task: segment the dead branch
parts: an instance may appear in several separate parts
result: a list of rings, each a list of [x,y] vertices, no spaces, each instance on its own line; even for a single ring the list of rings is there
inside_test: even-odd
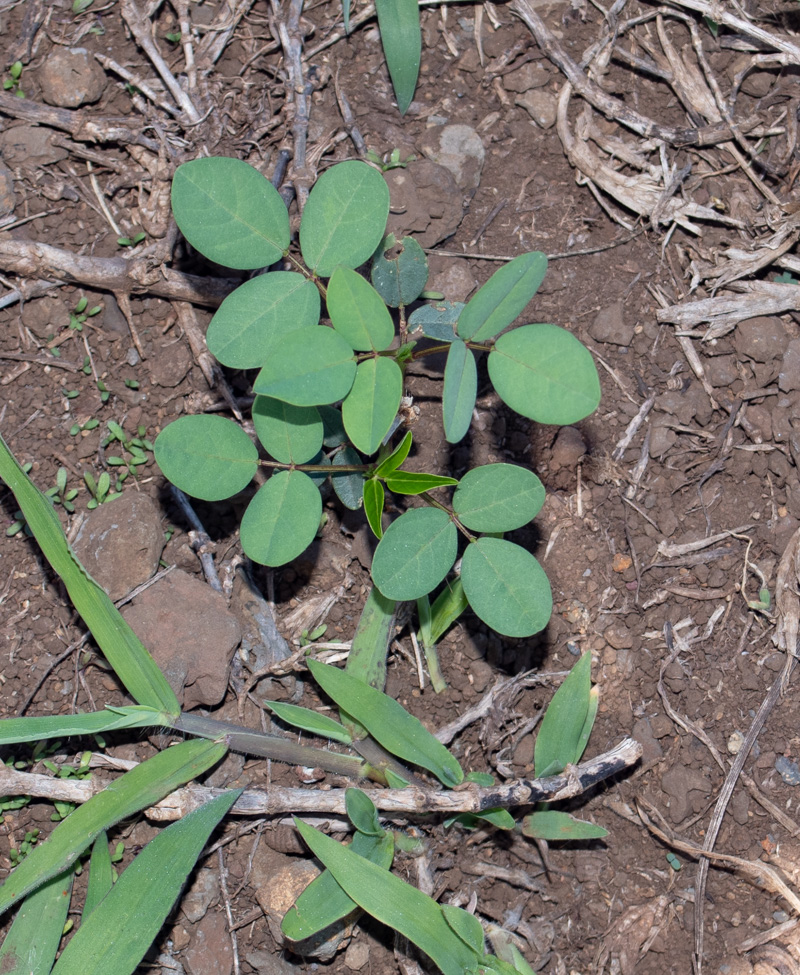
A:
[[[71,284],[78,284],[116,293],[137,295],[144,294],[216,308],[228,294],[241,283],[236,279],[202,277],[172,270],[152,262],[148,257],[108,258],[77,255],[65,249],[24,239],[16,239],[7,234],[0,234],[0,270],[29,278],[45,278]]]
[[[439,791],[410,787],[403,789],[369,789],[365,792],[386,818],[428,814],[451,815],[466,812],[477,813],[490,808],[528,805],[543,801],[552,802],[577,796],[637,763],[642,753],[641,745],[633,739],[626,739],[611,750],[555,776],[534,780],[520,780],[502,785],[482,788],[470,783],[453,790]],[[232,807],[232,813],[250,816],[281,815],[292,812],[341,815],[345,813],[345,789],[318,790],[272,786],[268,790],[247,789]],[[28,795],[80,803],[85,802],[107,786],[108,782],[97,779],[78,781],[19,771],[11,767],[0,765],[0,795]],[[148,818],[158,821],[175,821],[226,790],[192,784],[176,791],[146,812]]]
[[[760,281],[732,282],[731,289],[740,293],[735,296],[722,296],[668,306],[656,312],[657,321],[672,323],[683,328],[689,328],[707,322],[709,326],[703,337],[706,340],[719,337],[733,330],[740,321],[761,316],[773,316],[789,311],[800,311],[800,288],[793,284]]]

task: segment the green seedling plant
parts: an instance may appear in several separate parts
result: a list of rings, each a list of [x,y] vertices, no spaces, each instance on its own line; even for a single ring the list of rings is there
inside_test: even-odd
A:
[[[127,248],[134,247],[146,239],[146,232],[138,232],[131,236],[122,236],[117,239],[118,246]],[[133,93],[140,93],[132,86],[127,86],[133,95]]]
[[[3,89],[10,92],[20,98],[24,98],[25,96],[21,86],[21,76],[23,69],[23,65],[21,61],[16,61],[9,67],[7,76],[3,82]]]
[[[266,178],[241,160],[205,157],[179,166],[172,185],[172,206],[178,226],[197,251],[223,266],[252,271],[282,261],[292,268],[256,275],[230,294],[213,317],[206,335],[209,349],[225,367],[254,371],[253,426],[266,460],[239,424],[218,415],[182,417],[167,426],[155,440],[155,458],[167,478],[189,495],[213,502],[246,490],[260,466],[271,474],[249,503],[239,529],[244,552],[256,562],[275,567],[293,560],[315,539],[322,514],[321,486],[329,479],[343,505],[363,511],[377,541],[371,576],[382,596],[391,601],[421,601],[423,616],[441,585],[458,595],[448,608],[461,611],[466,604],[490,627],[507,636],[526,637],[542,629],[549,620],[553,600],[546,574],[531,553],[504,535],[527,525],[544,504],[545,490],[532,470],[502,462],[474,468],[460,478],[413,470],[412,433],[404,429],[401,409],[406,369],[425,356],[446,354],[441,415],[446,440],[455,445],[469,433],[478,389],[478,357],[486,356],[489,378],[502,401],[522,416],[547,424],[571,424],[590,414],[600,402],[599,377],[590,353],[569,331],[549,323],[511,327],[542,283],[548,262],[541,252],[522,254],[496,272],[467,304],[438,301],[408,311],[424,292],[428,277],[427,258],[415,240],[384,237],[390,193],[379,171],[357,160],[332,166],[313,186],[299,224],[299,255],[291,246],[288,213],[279,195]],[[402,513],[387,524],[386,493]],[[368,261],[370,281],[355,270]],[[429,632],[422,643],[434,653]]]
[[[410,162],[416,160],[416,155],[412,154],[404,158],[401,157],[400,148],[395,148],[382,156],[372,149],[367,150],[366,159],[378,168],[382,173],[397,168],[406,168]]]
[[[96,316],[102,311],[102,306],[98,305],[88,309],[88,299],[83,295],[79,300],[70,314],[69,328],[79,332],[83,331],[83,326],[89,318]]]
[[[33,842],[0,888],[0,914],[15,906],[21,907],[0,949],[1,970],[62,975],[131,975],[163,925],[212,832],[240,796],[241,790],[225,791],[159,833],[115,880],[107,830],[144,810],[216,765],[230,749],[305,766],[316,766],[363,781],[369,778],[395,788],[426,786],[429,775],[449,791],[469,781],[478,789],[482,774],[465,774],[456,757],[395,700],[382,692],[393,610],[391,602],[376,589],[369,594],[344,671],[310,658],[307,665],[317,684],[339,709],[340,721],[315,711],[274,702],[270,705],[280,721],[350,747],[356,755],[312,747],[200,715],[184,714],[166,678],[100,586],[87,573],[68,544],[51,501],[35,487],[0,437],[0,477],[10,487],[35,537],[109,665],[136,704],[71,715],[13,718],[0,720],[0,747],[34,741],[37,756],[67,737],[89,736],[101,743],[104,732],[151,727],[173,728],[186,739],[139,764],[69,813],[43,842]],[[485,952],[480,921],[460,909],[438,904],[391,873],[394,846],[405,846],[381,826],[369,795],[353,788],[346,804],[357,834],[350,850],[298,821],[298,830],[328,870],[327,879],[296,905],[297,935],[330,923],[333,899],[346,914],[357,907],[408,936],[446,973],[530,972],[522,958],[509,954],[510,961]],[[545,717],[539,735],[543,768],[565,768],[580,757],[596,711],[588,681],[589,657],[575,665],[581,679],[563,685],[550,704],[575,715],[565,724]],[[70,904],[73,873],[90,850],[89,879],[80,928],[56,960]],[[497,810],[497,787],[480,794],[476,812],[502,829],[517,828],[506,809]],[[525,797],[551,795],[568,781],[563,775],[555,788],[532,782],[523,784]],[[72,774],[84,776],[89,762],[85,753]]]

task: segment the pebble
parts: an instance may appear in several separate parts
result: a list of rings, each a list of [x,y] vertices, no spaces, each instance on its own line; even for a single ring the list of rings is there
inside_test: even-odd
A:
[[[624,304],[623,300],[618,300],[599,310],[593,321],[589,326],[588,331],[592,338],[598,341],[628,347],[632,341],[634,336],[634,324],[626,324],[624,317]]]
[[[398,168],[385,173],[385,178],[390,191],[391,209],[387,226],[387,233],[394,233],[398,238],[411,233],[421,246],[430,248],[455,233],[464,216],[459,189],[451,172],[446,168],[427,159],[419,159],[412,162],[404,169]]]
[[[224,597],[196,578],[180,570],[174,570],[143,592],[129,605],[122,608],[122,613],[161,668],[186,711],[198,706],[213,706],[219,704],[225,696],[231,659],[241,637],[240,625],[228,608]]]
[[[74,550],[87,571],[106,591],[112,600],[119,600],[152,577],[156,571],[165,542],[160,513],[150,498],[135,491],[126,491],[122,497],[101,505],[88,514],[73,543]]]
[[[549,129],[555,125],[557,118],[557,99],[550,91],[539,89],[532,89],[515,99],[515,104],[526,110],[536,124],[543,129]]]
[[[14,211],[16,201],[15,196],[13,175],[10,169],[0,162],[0,221],[7,222],[3,218],[10,218]]]
[[[23,165],[28,168],[33,169],[51,164],[66,158],[68,154],[67,150],[52,143],[55,133],[37,126],[19,125],[11,127],[0,133],[0,152],[5,163],[12,167]]]
[[[759,317],[740,322],[734,333],[734,345],[739,356],[746,356],[760,363],[765,363],[782,356],[789,341],[789,337],[783,324],[779,318],[773,317]]]
[[[560,429],[552,445],[552,454],[550,463],[553,470],[564,468],[575,469],[587,452],[587,444],[580,430],[573,426],[565,426]]]
[[[782,779],[787,785],[794,786],[800,785],[800,767],[797,762],[790,759],[784,756],[779,756],[775,763],[775,767]]]
[[[783,355],[778,382],[781,391],[788,392],[800,389],[800,339],[794,339],[789,342]]]
[[[453,124],[428,129],[423,138],[421,149],[428,158],[450,171],[461,190],[474,190],[479,186],[485,155],[483,143],[479,134],[472,127],[462,124]]]
[[[541,62],[529,62],[518,69],[508,73],[503,79],[503,86],[505,90],[521,94],[528,92],[532,89],[542,87],[547,84],[550,79],[550,73]]]
[[[96,60],[83,48],[61,49],[46,59],[38,72],[38,79],[42,93],[42,99],[50,105],[72,109],[99,101],[105,87],[106,75]]]

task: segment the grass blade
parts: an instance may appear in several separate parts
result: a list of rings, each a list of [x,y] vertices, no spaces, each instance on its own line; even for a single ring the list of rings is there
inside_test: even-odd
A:
[[[395,93],[400,113],[405,114],[413,98],[419,71],[421,55],[421,33],[418,0],[376,0],[375,4],[384,52]]]
[[[12,491],[43,553],[66,586],[71,602],[91,631],[99,647],[121,681],[137,703],[160,709],[176,717],[180,712],[180,704],[164,676],[148,652],[122,617],[106,593],[88,574],[68,544],[57,515],[51,503],[27,476],[6,444],[0,436],[0,476]]]
[[[224,793],[170,826],[152,840],[124,872],[102,902],[84,922],[62,954],[52,975],[130,975],[137,967],[160,930],[211,833],[244,790],[238,789]]]
[[[104,830],[98,835],[93,844],[89,868],[88,887],[83,912],[83,919],[87,918],[95,908],[104,898],[112,888],[114,881],[114,874],[106,831]]]
[[[65,925],[72,890],[73,874],[71,870],[55,877],[27,898],[22,905],[0,949],[0,971],[5,975],[48,975],[52,968]]]
[[[149,707],[132,706],[82,714],[34,717],[11,718],[0,721],[0,745],[12,744],[70,736],[90,735],[113,730],[136,727],[171,726],[172,718],[163,712]]]
[[[0,887],[0,913],[52,877],[68,868],[104,829],[159,801],[175,789],[191,780],[212,766],[226,754],[227,746],[209,741],[188,741],[172,747],[125,773],[105,789],[78,808],[54,830],[48,839],[34,848]]]

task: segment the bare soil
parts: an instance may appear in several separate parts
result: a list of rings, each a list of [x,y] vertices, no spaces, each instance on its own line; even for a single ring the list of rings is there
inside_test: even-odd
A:
[[[425,826],[425,865],[401,856],[397,869],[444,901],[468,904],[475,894],[479,916],[516,931],[526,957],[538,972],[684,973],[692,970],[698,862],[684,851],[671,866],[667,846],[644,826],[638,807],[685,843],[700,846],[737,745],[786,661],[773,643],[775,615],[747,607],[764,587],[775,597],[777,566],[800,522],[796,435],[800,412],[796,311],[753,318],[705,343],[700,329],[688,335],[707,380],[704,387],[672,325],[656,319],[660,306],[688,297],[694,264],[762,236],[763,195],[720,147],[665,149],[664,165],[693,168],[682,194],[743,221],[739,227],[703,222],[701,237],[680,226],[653,226],[628,212],[622,228],[575,175],[551,115],[538,125],[520,101],[533,90],[552,113],[565,77],[508,7],[455,5],[423,10],[423,64],[415,100],[404,118],[397,112],[374,21],[340,38],[340,5],[322,0],[301,17],[309,108],[307,165],[286,178],[302,191],[329,163],[358,156],[337,106],[337,84],[369,149],[419,156],[436,125],[460,123],[479,133],[486,156],[477,187],[417,183],[414,232],[454,226],[430,251],[431,285],[463,301],[508,257],[533,249],[555,256],[526,320],[555,322],[572,330],[598,358],[604,395],[598,413],[566,432],[535,425],[505,410],[483,377],[472,434],[455,449],[443,440],[438,416],[439,372],[419,367],[407,377],[413,401],[417,469],[461,474],[470,465],[500,460],[530,465],[549,490],[543,513],[516,537],[541,559],[552,582],[555,610],[547,630],[530,640],[504,640],[466,614],[439,648],[447,689],[438,695],[420,682],[407,629],[399,629],[390,660],[388,691],[435,730],[476,704],[498,679],[532,670],[538,679],[455,740],[461,763],[506,779],[533,774],[532,722],[580,651],[591,650],[602,702],[588,751],[597,755],[630,734],[643,744],[644,758],[633,772],[571,804],[575,812],[609,829],[606,841],[539,847],[521,837]],[[276,39],[290,13],[261,1],[150,5],[154,41],[198,109],[199,123],[187,122],[123,19],[144,2],[95,3],[76,16],[69,1],[0,4],[8,64],[21,59],[23,100],[6,91],[0,103],[0,151],[10,175],[8,221],[0,237],[4,295],[21,288],[26,299],[0,308],[0,432],[42,489],[65,467],[76,513],[57,508],[68,531],[87,510],[85,474],[108,470],[107,421],[152,438],[176,416],[226,407],[218,388],[211,390],[185,331],[186,310],[164,293],[161,265],[212,279],[229,275],[191,256],[168,221],[168,185],[176,166],[201,152],[243,157],[270,177],[297,132],[286,62]],[[176,909],[159,941],[157,968],[197,975],[315,970],[323,963],[284,951],[263,911],[271,876],[303,857],[284,827],[230,820],[221,854],[204,858],[187,905]],[[72,646],[83,633],[62,588],[28,537],[0,535],[0,715],[51,714],[126,700],[113,676]],[[723,820],[715,850],[795,875],[800,859],[797,805],[800,712],[792,683],[765,723]],[[306,606],[312,625],[327,623],[326,640],[350,640],[368,590],[371,543],[365,526],[330,498],[322,538],[294,565],[256,576],[265,592],[273,586],[278,625],[294,650],[302,628],[285,623]],[[714,864],[705,890],[703,968],[708,972],[798,971],[800,950],[789,904],[725,865]],[[43,102],[43,73],[56,53],[76,47],[114,59],[131,77],[101,70],[100,98],[70,114],[24,115]],[[615,59],[602,78],[602,88],[664,125],[693,125],[668,84]],[[325,968],[332,973],[414,971],[401,945],[376,923],[364,922]],[[172,537],[161,558],[202,578],[200,563],[186,544],[188,528],[152,459],[123,485],[153,498]],[[737,119],[780,108],[797,125],[797,67],[790,64],[757,71],[739,95]],[[603,31],[603,14],[581,2],[536,7],[575,62]],[[776,134],[756,177],[786,205],[774,212],[773,231],[796,210],[794,145]],[[8,852],[30,829],[51,830],[52,805],[37,801],[5,813],[0,831],[0,878],[11,868]],[[143,255],[156,271],[140,287],[82,277],[77,258],[132,258]],[[231,757],[213,783],[295,783],[302,772]],[[234,506],[196,505],[222,564],[238,551]],[[741,55],[691,14],[715,76],[729,90]],[[290,696],[294,688],[268,682],[246,701],[244,720],[259,728],[263,696]],[[61,275],[41,251],[19,263],[29,241],[61,248],[76,264]],[[179,34],[181,10],[190,19],[199,72],[188,76]],[[118,829],[129,856],[157,829],[144,819]],[[119,757],[142,759],[159,747],[157,739],[110,746]],[[791,38],[797,13],[760,12],[769,27]],[[661,28],[686,52],[691,38],[683,22],[668,18]],[[83,297],[102,310],[75,330],[69,316]],[[214,714],[237,721],[236,680]],[[15,499],[0,487],[3,529],[15,521]],[[627,443],[624,431],[651,397],[650,411]],[[246,397],[251,376],[227,375],[235,395]],[[193,301],[201,332],[213,313],[208,301]],[[79,746],[66,743],[55,758],[71,762]],[[214,63],[206,45],[217,35],[224,47]],[[148,236],[134,248],[117,244],[143,231]],[[695,551],[668,548],[719,538]],[[140,94],[148,84],[168,110]],[[190,634],[196,622],[189,616],[174,625]],[[76,122],[96,123],[96,142]],[[312,613],[333,592],[321,618]],[[772,163],[789,146],[784,168]],[[306,683],[304,704],[318,701]]]

